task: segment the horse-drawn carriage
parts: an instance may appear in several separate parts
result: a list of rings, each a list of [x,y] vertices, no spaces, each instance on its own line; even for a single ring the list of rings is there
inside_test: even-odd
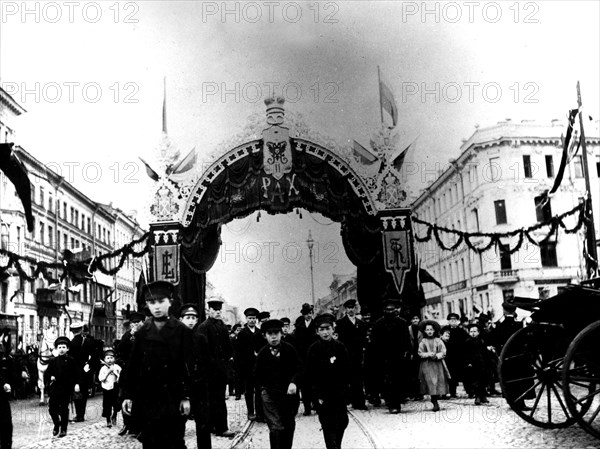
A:
[[[557,428],[566,427],[576,422],[589,433],[600,438],[600,290],[597,279],[577,285],[570,285],[557,295],[547,299],[537,300],[517,297],[510,301],[517,307],[531,311],[531,323],[513,334],[504,347],[500,356],[499,375],[503,393],[510,407],[525,421],[544,428]]]

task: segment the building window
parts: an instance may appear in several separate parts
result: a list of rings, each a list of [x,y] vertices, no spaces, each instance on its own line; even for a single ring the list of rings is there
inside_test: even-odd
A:
[[[107,240],[110,245],[111,241],[111,234],[109,229],[107,232],[107,239],[109,240]]]
[[[75,215],[75,211],[73,207],[70,207],[70,223],[74,223],[75,221],[74,219]]]
[[[22,227],[18,226],[16,228],[17,247],[17,253],[22,254],[21,241],[21,228]]]
[[[50,193],[49,195],[48,208],[49,212],[53,212],[53,197]]]
[[[9,240],[9,233],[8,226],[4,224],[1,225],[0,246],[0,248],[4,250],[8,250]],[[18,252],[20,248],[18,248],[17,251]]]
[[[89,234],[91,231],[91,220],[88,216],[87,221],[87,233]]]
[[[509,252],[509,247],[510,246],[499,243],[500,255],[500,260],[501,270],[508,270],[512,269],[511,256]]]
[[[45,226],[43,222],[40,222],[39,225],[39,242],[42,244],[44,244],[45,238],[44,239],[45,230]]]
[[[71,238],[71,249],[74,249],[75,247],[75,240],[72,236]]]
[[[554,177],[554,172],[553,159],[552,155],[546,155],[545,157],[546,169],[547,177],[551,178]]]
[[[600,179],[600,155],[597,159],[596,164],[597,175]]]
[[[575,177],[578,178],[583,178],[583,171],[582,156],[576,156],[574,159],[574,163]]]
[[[54,236],[53,234],[54,230],[52,226],[48,226],[48,245],[52,247],[53,245]]]
[[[32,182],[31,184],[31,197],[32,203],[34,203],[36,202],[36,198],[35,194],[36,194],[35,188],[35,184],[34,186]],[[17,190],[15,188],[15,196],[18,196]]]
[[[60,245],[61,241],[61,231],[59,231],[61,230],[57,231],[57,244]],[[60,247],[59,249],[61,249]]]
[[[39,197],[40,199],[40,203],[39,203],[41,207],[45,209],[45,202],[44,189],[40,187],[40,193]]]
[[[546,195],[541,195],[534,198],[535,207],[536,213],[536,218],[538,222],[544,222],[550,220],[552,217],[551,205],[550,200]]]
[[[558,266],[557,262],[556,243],[554,242],[547,242],[540,245],[540,254],[542,267],[556,267]]]
[[[531,160],[530,155],[523,155],[524,173],[524,177],[526,178],[530,178],[532,177]]]
[[[478,213],[478,209],[477,208],[473,208],[475,209],[472,209],[472,214],[473,220],[475,224],[475,230],[478,231],[480,230],[480,226]]]
[[[68,248],[68,235],[65,233],[63,237],[64,237],[63,250],[69,249]]]
[[[67,205],[65,201],[63,204],[63,217],[61,217],[65,220],[67,220]]]
[[[503,200],[495,200],[494,203],[496,219],[496,223],[499,224],[506,224],[507,222],[507,217],[505,205],[505,201]]]

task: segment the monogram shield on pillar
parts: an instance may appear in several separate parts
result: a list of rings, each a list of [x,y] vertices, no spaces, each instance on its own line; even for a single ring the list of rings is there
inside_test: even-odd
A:
[[[276,180],[280,180],[284,175],[291,172],[292,168],[292,155],[291,146],[289,142],[289,129],[279,126],[273,126],[263,131],[264,146],[263,149],[263,158],[264,170],[267,175],[273,176]]]
[[[175,244],[176,245],[158,245],[154,247],[154,280],[159,281],[167,281],[175,285],[179,284],[179,245]]]
[[[386,271],[390,272],[393,276],[398,293],[402,292],[406,272],[412,267],[414,254],[413,247],[412,232],[410,221],[409,212],[403,208],[396,210],[386,210],[381,213],[384,257]]]

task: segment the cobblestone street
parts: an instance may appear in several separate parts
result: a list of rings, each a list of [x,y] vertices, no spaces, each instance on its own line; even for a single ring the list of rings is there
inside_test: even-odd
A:
[[[344,447],[353,449],[382,448],[551,448],[562,449],[599,448],[600,442],[575,425],[565,429],[549,430],[537,428],[524,422],[510,410],[502,398],[491,398],[488,405],[474,406],[472,398],[441,401],[442,410],[438,413],[431,413],[431,404],[427,401],[410,402],[404,406],[400,415],[390,415],[385,407],[371,408],[367,411],[351,411],[350,422],[344,437]],[[52,428],[46,407],[39,407],[36,400],[12,402],[15,449],[54,448],[62,449],[81,448],[98,448],[139,449],[143,446],[131,436],[121,437],[117,434],[121,426],[121,417],[117,426],[109,429],[100,416],[101,396],[89,400],[85,423],[70,423],[66,438],[51,437]],[[245,401],[231,398],[227,401],[230,429],[239,433],[234,440],[212,437],[213,449],[253,449],[269,447],[268,429],[266,424],[246,422]],[[317,416],[303,417],[300,408],[293,447],[300,449],[325,448]],[[189,449],[196,448],[194,425],[190,420],[186,430],[186,444]]]

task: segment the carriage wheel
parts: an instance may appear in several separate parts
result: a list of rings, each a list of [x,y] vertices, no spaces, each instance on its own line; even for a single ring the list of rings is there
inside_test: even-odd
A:
[[[565,366],[563,374],[563,383],[568,409],[580,426],[589,433],[600,439],[600,320],[589,325],[580,332],[569,346],[565,360]]]
[[[532,324],[514,333],[509,339],[501,352],[499,366],[499,376],[503,394],[512,410],[525,421],[543,428],[560,428],[570,426],[574,421],[567,408],[561,381],[564,358],[568,342],[563,328],[554,324]],[[529,408],[524,410],[523,405]]]

